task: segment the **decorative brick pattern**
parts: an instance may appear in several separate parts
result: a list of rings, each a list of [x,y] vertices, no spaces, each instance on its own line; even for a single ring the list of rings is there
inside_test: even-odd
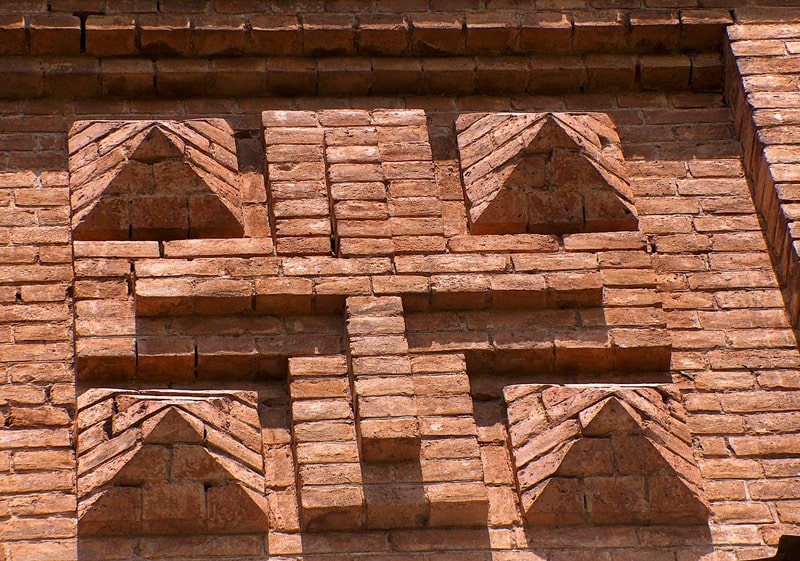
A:
[[[84,536],[171,534],[263,533],[267,528],[267,505],[264,496],[264,467],[255,392],[206,392],[87,390],[78,399],[78,459],[79,535]]]
[[[785,535],[797,533],[797,343],[790,318],[796,314],[791,225],[797,9],[785,0],[738,0],[733,7],[707,8],[705,0],[681,0],[680,5],[592,2],[408,0],[404,3],[355,1],[9,0],[0,6],[0,384],[0,561],[299,559],[472,560],[726,561],[792,556]],[[157,239],[75,239],[70,204],[69,128],[76,122],[187,122],[222,118],[230,127],[225,154],[234,155],[240,214],[235,238]],[[484,234],[469,231],[470,194],[464,191],[456,122],[460,115],[598,115],[612,120],[638,223],[636,231]],[[103,389],[146,403],[244,394],[263,466],[233,475],[221,463],[199,462],[220,480],[185,476],[172,462],[159,484],[174,501],[145,508],[146,483],[105,482],[94,494],[76,495],[76,452],[85,467],[85,426],[110,435],[115,411],[96,429],[81,398]],[[559,464],[538,485],[577,485],[583,503],[548,519],[545,490],[529,509],[521,497],[514,443],[555,434],[523,430],[524,423],[571,401],[554,398],[528,410],[541,394],[585,382],[610,393],[592,403],[599,411],[577,436],[541,456]],[[673,505],[633,498],[624,512],[590,471],[602,461],[583,448],[613,449],[622,436],[634,442],[651,471],[636,476],[682,498],[690,524],[676,523]],[[414,397],[417,455],[365,458],[360,424],[380,418],[359,403],[386,396]],[[174,423],[170,442],[144,442],[144,421],[131,452],[230,456],[194,436],[199,417],[172,403],[149,418]],[[309,119],[307,146],[275,141],[274,160],[263,151],[265,131],[289,132],[279,121],[264,127],[263,111]],[[361,346],[365,359],[404,357],[391,372],[353,368],[360,339],[383,344],[400,335],[406,345],[386,357]],[[673,426],[687,462],[696,458],[699,480],[653,434]],[[391,314],[348,315],[348,301],[394,302]],[[165,128],[151,139],[169,159],[186,162]],[[653,423],[624,391],[636,391],[670,422]],[[110,535],[107,504],[117,501],[113,517],[134,519],[126,535]],[[608,412],[631,437],[599,430]],[[541,385],[545,388],[506,403],[502,393]],[[236,504],[210,512],[222,487]],[[614,470],[630,457],[620,445]],[[186,533],[166,533],[168,517]],[[241,481],[250,474],[262,482],[251,488]]]
[[[636,230],[638,225],[633,197],[624,167],[624,161],[618,135],[611,120],[604,114],[535,114],[470,114],[459,116],[456,125],[465,193],[469,206],[470,231],[474,234],[561,233],[627,230]]]
[[[70,152],[72,222],[75,239],[160,239],[238,237],[243,234],[242,216],[236,149],[231,129],[222,119],[189,121],[81,121],[74,124],[70,132],[69,146]]]
[[[588,525],[680,525],[705,524],[708,514],[702,494],[700,473],[695,463],[684,413],[673,389],[650,387],[632,387],[511,385],[504,389],[510,435],[522,508],[528,524],[552,526]]]

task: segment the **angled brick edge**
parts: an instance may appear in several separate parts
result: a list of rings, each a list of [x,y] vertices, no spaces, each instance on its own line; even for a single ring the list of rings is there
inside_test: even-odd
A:
[[[796,63],[797,57],[784,47],[783,43],[800,39],[796,26],[743,24],[728,27],[724,52],[726,72],[725,92],[734,113],[734,124],[744,151],[743,163],[752,189],[754,202],[765,223],[764,233],[776,264],[776,271],[786,295],[790,317],[796,329],[800,324],[800,238],[797,227],[799,203],[800,164],[796,155],[796,144],[800,135],[800,124],[794,114],[798,105],[796,86],[800,73],[800,67]],[[747,46],[755,40],[773,40],[780,50],[769,50],[764,54],[755,53]]]
[[[679,396],[670,386],[536,385],[515,385],[504,388],[513,459],[522,509],[528,524],[555,526],[563,525],[656,524],[677,525],[706,524],[708,513],[702,490],[702,480],[691,446],[691,438]]]
[[[89,389],[78,398],[77,481],[79,533],[83,535],[139,535],[173,533],[264,533],[268,526],[261,438],[256,393],[241,391],[198,391]]]
[[[179,121],[76,121],[70,130],[68,142],[73,233],[76,239],[165,239],[187,237],[241,237],[244,231],[235,141],[230,126],[222,119]]]
[[[633,195],[626,172],[619,138],[612,120],[604,113],[475,113],[460,115],[455,124],[470,227],[472,234],[566,233],[588,231],[637,230],[638,223]]]

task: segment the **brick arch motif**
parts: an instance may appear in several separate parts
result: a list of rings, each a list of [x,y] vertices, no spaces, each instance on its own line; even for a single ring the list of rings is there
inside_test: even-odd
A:
[[[610,118],[602,113],[478,113],[461,115],[456,122],[457,139],[471,234],[569,233],[638,230],[638,221],[633,196],[624,167],[624,160],[618,135]]]

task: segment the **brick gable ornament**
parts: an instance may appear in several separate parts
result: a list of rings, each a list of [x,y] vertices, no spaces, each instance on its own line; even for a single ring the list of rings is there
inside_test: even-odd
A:
[[[184,534],[240,534],[265,532],[268,527],[259,421],[254,392],[90,390],[82,394],[78,402],[80,420],[78,464],[79,528],[81,536]]]
[[[618,134],[607,115],[598,113],[489,113],[463,114],[456,122],[457,138],[471,233],[476,234],[565,233],[637,230],[638,224],[633,196],[628,180]]]
[[[692,525],[706,523],[709,509],[702,498],[701,474],[694,462],[690,436],[676,391],[668,386],[640,386],[564,385],[560,386],[515,385],[504,388],[511,442],[522,507],[527,523],[534,526],[611,525]]]
[[[243,230],[236,149],[232,131],[227,123],[220,119],[180,121],[79,121],[74,124],[69,133],[69,158],[73,234],[75,239],[98,240],[154,240],[199,238],[242,237]]]

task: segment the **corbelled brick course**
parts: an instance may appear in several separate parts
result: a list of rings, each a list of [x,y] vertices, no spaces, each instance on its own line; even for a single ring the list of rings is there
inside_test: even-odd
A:
[[[0,448],[0,561],[119,559],[361,559],[734,561],[770,557],[782,535],[800,533],[797,505],[797,294],[792,224],[797,96],[797,7],[767,0],[724,7],[637,1],[623,8],[603,2],[353,2],[12,0],[0,6]],[[555,214],[497,205],[494,230],[476,228],[487,176],[506,189],[503,164],[526,157],[532,162],[512,188],[565,189],[546,174],[558,163],[560,149],[587,161],[606,181],[566,192],[610,193],[630,214],[624,224],[608,217],[613,205],[584,203],[574,225],[553,225]],[[112,165],[151,170],[118,190],[131,208],[157,193],[186,193],[186,176],[154,173],[158,165],[201,169],[208,188],[199,215],[164,204],[103,227],[91,226],[92,208],[115,190],[95,165],[117,148]],[[501,153],[508,140],[500,129],[465,140],[474,119],[544,121],[567,132],[536,141],[513,134],[514,156]],[[479,161],[494,162],[478,182],[468,170]]]

